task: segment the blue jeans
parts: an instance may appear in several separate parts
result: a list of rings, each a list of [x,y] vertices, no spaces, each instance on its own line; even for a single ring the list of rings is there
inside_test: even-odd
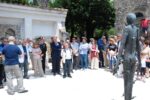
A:
[[[86,69],[84,68],[88,68],[88,58],[87,54],[80,54],[80,56],[81,68]]]
[[[112,71],[114,64],[115,66],[116,60],[116,58],[114,57],[110,57],[109,62],[109,67]]]

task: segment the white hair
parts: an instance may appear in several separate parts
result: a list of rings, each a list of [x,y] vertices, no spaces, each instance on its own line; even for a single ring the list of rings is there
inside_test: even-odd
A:
[[[15,37],[13,36],[9,36],[8,39],[9,42],[14,42],[15,41]]]

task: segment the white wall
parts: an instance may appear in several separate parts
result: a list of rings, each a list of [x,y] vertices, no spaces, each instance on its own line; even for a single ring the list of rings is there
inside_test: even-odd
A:
[[[0,3],[0,24],[2,23],[7,24],[20,25],[21,27],[21,38],[31,38],[37,37],[42,35],[43,36],[49,36],[47,37],[53,36],[57,34],[59,34],[59,30],[58,23],[61,22],[65,22],[65,19],[67,14],[67,10],[65,9],[53,9],[49,10],[37,8],[35,8],[23,6],[14,5],[10,4],[6,4]]]
[[[19,25],[23,24],[23,19],[15,18],[4,17],[6,18],[2,17],[0,17],[0,24],[8,24],[15,25]]]
[[[32,29],[33,37],[44,36],[50,37],[51,36],[55,35],[55,22],[46,21],[34,20],[32,22]]]

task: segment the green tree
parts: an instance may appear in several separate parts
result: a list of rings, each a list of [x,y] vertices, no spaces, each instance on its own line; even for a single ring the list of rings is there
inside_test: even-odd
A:
[[[55,0],[55,2],[50,4],[51,7],[58,7],[68,9],[68,12],[66,20],[66,27],[68,32],[72,33],[71,36],[73,36],[75,34],[80,34],[78,35],[83,36],[86,35],[88,39],[89,38],[93,37],[93,32],[94,34],[95,29],[99,28],[103,30],[106,30],[114,26],[115,15],[115,11],[113,6],[113,2],[109,0]],[[87,34],[84,34],[85,33]]]
[[[28,5],[30,3],[28,1],[30,0],[0,0],[0,2],[3,2],[16,4]]]
[[[33,0],[33,4],[39,6],[41,8],[48,8],[49,0]]]

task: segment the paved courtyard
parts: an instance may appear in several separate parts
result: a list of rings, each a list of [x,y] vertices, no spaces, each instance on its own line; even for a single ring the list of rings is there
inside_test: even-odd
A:
[[[121,78],[117,78],[114,76],[109,72],[103,69],[95,70],[91,70],[87,69],[89,70],[80,70],[76,71],[72,74],[73,78],[69,78],[63,79],[62,76],[56,75],[57,76],[49,75],[49,73],[42,78],[35,78],[31,75],[29,80],[25,79],[24,80],[24,87],[30,91],[27,93],[21,94],[15,93],[15,95],[8,95],[6,91],[6,86],[4,89],[0,89],[0,96],[5,100],[124,100],[122,96],[123,92],[123,81]],[[136,81],[136,82],[133,89],[133,95],[137,97],[133,100],[150,100],[150,94],[149,96],[150,86],[150,79],[147,79],[145,83],[141,81]],[[31,70],[30,73],[32,75],[33,73]]]

